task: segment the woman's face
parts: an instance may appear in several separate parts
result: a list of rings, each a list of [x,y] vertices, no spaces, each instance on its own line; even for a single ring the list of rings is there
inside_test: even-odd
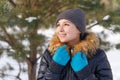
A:
[[[67,43],[71,45],[73,45],[77,43],[78,42],[79,42],[80,37],[80,33],[78,29],[76,27],[71,21],[65,19],[61,19],[57,22],[57,26],[56,31],[57,35],[61,42]]]

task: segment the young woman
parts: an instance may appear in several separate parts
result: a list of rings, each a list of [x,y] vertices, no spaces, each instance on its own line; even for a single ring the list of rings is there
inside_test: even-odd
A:
[[[63,12],[59,14],[56,20],[56,24],[57,28],[56,29],[56,33],[51,40],[49,46],[46,50],[42,58],[40,63],[38,75],[37,80],[113,80],[113,78],[110,65],[106,56],[105,52],[99,48],[99,40],[97,36],[93,32],[87,31],[86,30],[85,25],[86,27],[85,20],[85,13],[78,8],[74,8],[76,9],[70,9]]]

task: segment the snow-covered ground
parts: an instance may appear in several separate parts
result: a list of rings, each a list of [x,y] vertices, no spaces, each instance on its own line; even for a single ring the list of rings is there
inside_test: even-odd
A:
[[[6,52],[4,52],[2,56],[1,54],[0,61],[0,73],[1,71],[1,69],[5,69],[7,71],[4,71],[4,74],[9,75],[5,77],[1,77],[1,73],[0,74],[0,80],[19,80],[14,77],[17,76],[19,72],[19,67],[18,62],[11,57],[6,54]],[[25,72],[21,72],[20,77],[22,80],[28,80],[27,73]],[[27,67],[26,63],[21,63],[23,64],[19,63],[21,64],[21,68],[23,68],[27,69]],[[11,66],[11,70],[9,70],[10,68]],[[10,64],[9,66],[7,65]]]
[[[107,56],[111,66],[113,74],[113,80],[120,80],[120,61],[119,63],[120,57],[120,50],[113,49],[107,52]]]
[[[114,79],[112,80],[120,80],[120,61],[119,63],[120,59],[120,50],[118,50],[114,48],[106,52],[107,56],[111,66],[113,74]],[[2,67],[3,69],[3,67],[7,69],[8,68],[7,64],[12,64],[10,65],[14,68],[13,72],[12,70],[6,71],[6,74],[15,75],[15,77],[17,73],[18,75],[19,70],[18,63],[12,58],[7,56],[5,51],[4,53],[0,58],[0,71]],[[92,30],[93,32],[98,33],[102,32],[104,29],[105,33],[109,36],[106,38],[106,41],[108,41],[113,44],[115,44],[120,43],[120,34],[113,34],[111,31],[107,30],[100,26],[95,26],[97,27],[93,27]],[[53,28],[49,28],[51,29],[43,30],[38,31],[39,34],[41,34],[41,33],[45,35],[50,39],[54,33],[55,32]],[[27,73],[21,73],[21,74],[20,76],[22,80],[28,80],[27,75]],[[16,80],[14,77],[10,77],[10,76],[5,77],[4,79],[0,76],[0,80]],[[27,67],[26,63],[22,63],[21,66],[22,64],[22,68],[27,68]],[[107,34],[108,33],[110,34]]]

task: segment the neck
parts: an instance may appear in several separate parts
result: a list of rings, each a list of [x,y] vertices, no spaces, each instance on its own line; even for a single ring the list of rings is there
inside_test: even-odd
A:
[[[68,46],[73,47],[74,45],[79,43],[80,41],[80,39],[78,37],[76,40],[70,41],[66,43]]]

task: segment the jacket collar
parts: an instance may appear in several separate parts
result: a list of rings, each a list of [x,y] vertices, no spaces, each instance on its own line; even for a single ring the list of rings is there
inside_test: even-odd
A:
[[[73,46],[73,51],[72,56],[75,54],[79,51],[80,51],[87,55],[87,57],[90,57],[94,55],[96,51],[99,46],[99,40],[96,34],[92,32],[87,31],[87,33],[86,31],[87,35],[85,39],[80,41],[79,43]],[[51,55],[55,54],[54,53],[57,49],[58,48],[63,45],[65,45],[65,43],[60,42],[60,41],[56,34],[55,34],[51,40],[49,45],[48,49]],[[67,46],[67,50],[69,51],[69,46]]]

